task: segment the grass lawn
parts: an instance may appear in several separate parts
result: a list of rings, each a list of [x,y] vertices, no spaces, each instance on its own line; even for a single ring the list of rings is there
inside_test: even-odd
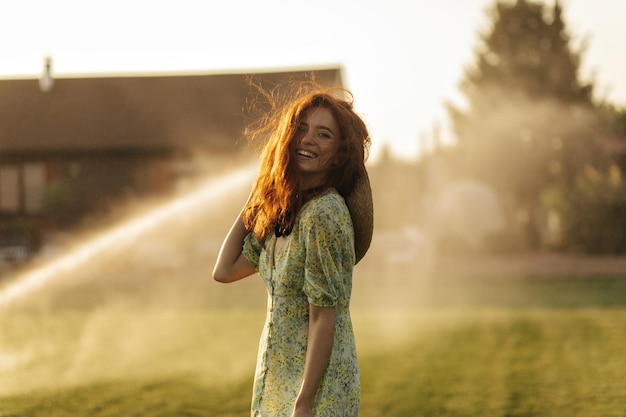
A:
[[[461,317],[448,313],[448,320],[459,321],[423,335],[410,343],[384,353],[370,355],[362,361],[363,395],[361,416],[500,416],[505,417],[556,416],[624,416],[626,412],[626,381],[623,377],[626,361],[622,353],[626,335],[626,310],[586,310],[582,311],[538,310],[509,312],[493,311],[466,313]]]
[[[361,417],[399,416],[562,417],[626,417],[626,354],[626,277],[553,279],[449,281],[411,286],[401,283],[388,283],[367,294],[368,282],[355,291],[353,317],[360,357],[362,388]],[[231,305],[221,297],[221,307],[195,302],[173,303],[172,299],[135,305],[132,296],[91,301],[91,306],[69,302],[62,306],[49,301],[14,311],[3,311],[0,317],[0,417],[209,416],[248,416],[255,353],[264,313],[258,304],[242,304],[242,295],[256,297],[256,287],[231,287],[224,293],[239,301]]]

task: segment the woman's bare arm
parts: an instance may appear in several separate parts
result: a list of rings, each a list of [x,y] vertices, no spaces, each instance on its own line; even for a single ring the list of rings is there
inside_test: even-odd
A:
[[[253,267],[241,253],[244,239],[248,232],[245,227],[243,221],[243,209],[232,226],[222,244],[213,272],[213,278],[219,282],[228,283],[236,281],[253,274],[255,271]]]
[[[316,394],[327,367],[332,350],[334,339],[335,309],[331,307],[320,307],[309,304],[309,330],[303,382],[295,404],[295,408],[293,416],[307,416],[311,415]]]

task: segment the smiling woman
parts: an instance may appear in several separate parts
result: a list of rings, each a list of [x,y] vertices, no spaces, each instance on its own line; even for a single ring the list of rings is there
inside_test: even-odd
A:
[[[338,165],[337,152],[340,140],[339,131],[337,124],[330,110],[323,107],[309,109],[305,112],[299,125],[295,137],[297,143],[296,160],[302,179],[302,186],[304,190],[312,189],[321,185],[328,170],[334,165]]]
[[[340,409],[345,417],[358,416],[360,397],[359,369],[350,313],[353,266],[364,255],[372,236],[372,223],[359,218],[364,214],[372,219],[371,193],[364,164],[370,139],[364,123],[353,110],[352,102],[340,96],[345,90],[316,90],[294,98],[276,112],[252,135],[268,137],[261,158],[261,168],[249,199],[223,243],[213,274],[218,282],[233,282],[259,272],[268,289],[268,305],[266,321],[259,347],[252,402],[252,416],[288,417],[335,416]],[[355,196],[366,209],[358,211],[348,209]]]

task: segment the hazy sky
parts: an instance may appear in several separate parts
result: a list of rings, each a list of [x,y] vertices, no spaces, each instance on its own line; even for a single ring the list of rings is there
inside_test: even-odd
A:
[[[125,0],[90,1],[80,0],[4,1],[0,7],[0,77],[39,76],[46,55],[53,57],[56,77],[130,73],[220,72],[234,70],[279,69],[293,67],[340,65],[344,68],[346,84],[354,93],[358,110],[365,118],[372,132],[374,157],[384,143],[389,143],[394,153],[403,156],[415,156],[420,133],[429,133],[434,123],[447,124],[443,100],[459,100],[457,86],[465,66],[471,63],[480,30],[486,27],[485,9],[495,0],[320,0],[316,1],[262,0],[193,1]],[[587,39],[587,49],[583,63],[583,77],[594,77],[598,93],[616,103],[626,105],[626,56],[623,52],[626,41],[626,0],[563,0],[566,21],[576,45]]]

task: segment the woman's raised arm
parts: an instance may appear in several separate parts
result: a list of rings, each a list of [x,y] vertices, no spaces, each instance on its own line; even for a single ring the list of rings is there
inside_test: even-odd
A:
[[[228,283],[233,282],[244,278],[251,275],[255,272],[254,268],[242,254],[242,248],[245,236],[248,234],[243,222],[243,210],[242,210],[229,231],[222,244],[213,272],[213,277],[217,282]]]

